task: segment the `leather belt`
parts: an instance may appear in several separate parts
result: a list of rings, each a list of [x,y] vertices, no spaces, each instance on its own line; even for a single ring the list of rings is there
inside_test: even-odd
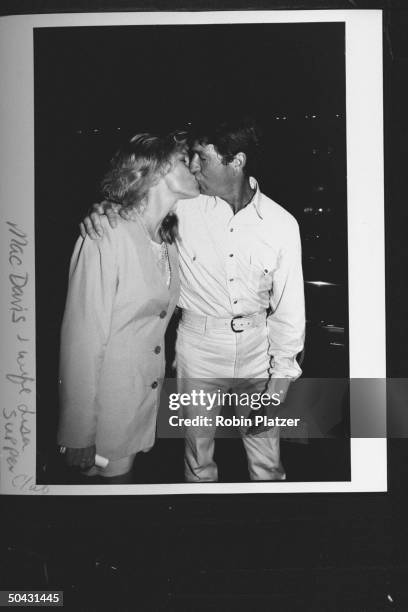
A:
[[[189,324],[203,331],[207,329],[229,329],[236,333],[240,333],[249,328],[254,327],[258,327],[266,323],[266,311],[264,311],[250,315],[238,315],[234,317],[224,318],[201,315],[182,309],[182,321],[187,324]]]

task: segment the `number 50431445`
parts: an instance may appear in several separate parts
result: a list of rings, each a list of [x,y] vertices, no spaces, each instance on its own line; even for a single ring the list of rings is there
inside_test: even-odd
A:
[[[57,591],[0,591],[0,606],[25,606],[23,605],[32,606],[63,606],[63,592]]]

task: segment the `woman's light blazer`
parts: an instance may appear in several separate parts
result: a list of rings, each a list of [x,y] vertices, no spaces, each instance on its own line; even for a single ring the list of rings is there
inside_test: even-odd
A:
[[[168,245],[171,274],[171,283],[169,289],[145,230],[138,219],[130,221],[120,219],[117,228],[112,229],[103,217],[104,235],[102,239],[79,238],[75,246],[70,265],[68,291],[61,333],[60,372],[60,419],[58,437],[59,444],[69,447],[80,448],[96,444],[97,453],[113,460],[150,448],[154,443],[156,419],[165,361],[164,336],[167,325],[177,303],[179,292],[178,262],[175,245]]]

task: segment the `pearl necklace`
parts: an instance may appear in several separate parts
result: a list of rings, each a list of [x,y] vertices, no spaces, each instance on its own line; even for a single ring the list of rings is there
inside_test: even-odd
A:
[[[135,213],[137,214],[145,233],[149,240],[156,255],[158,264],[161,269],[162,274],[166,277],[166,283],[167,287],[170,287],[171,279],[171,267],[169,255],[167,242],[163,240],[161,243],[158,243],[152,239],[150,234],[142,217],[141,213]]]

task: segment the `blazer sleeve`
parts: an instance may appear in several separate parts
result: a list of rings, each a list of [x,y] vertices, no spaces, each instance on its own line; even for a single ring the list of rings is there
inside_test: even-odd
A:
[[[94,444],[96,439],[97,413],[97,398],[98,384],[106,346],[109,338],[112,312],[117,284],[117,275],[116,252],[113,233],[105,229],[104,238],[97,240],[79,238],[75,246],[70,265],[68,290],[61,332],[59,388],[60,386],[60,418],[58,436],[58,443],[71,448],[83,448]]]

